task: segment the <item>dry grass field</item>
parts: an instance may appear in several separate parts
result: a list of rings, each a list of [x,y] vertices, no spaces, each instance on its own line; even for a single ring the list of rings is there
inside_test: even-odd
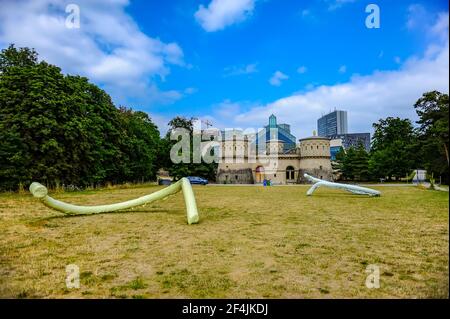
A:
[[[0,297],[13,298],[219,298],[225,297],[264,298],[411,298],[448,297],[449,193],[421,189],[416,187],[379,187],[383,196],[376,198],[355,195],[337,190],[320,189],[311,197],[304,196],[308,186],[270,187],[194,186],[201,223],[187,226],[183,199],[181,193],[169,199],[130,211],[78,217],[67,217],[42,205],[29,194],[0,194]],[[56,198],[76,204],[94,205],[122,201],[156,191],[158,186],[52,194]],[[81,274],[81,288],[67,289],[65,283],[67,264],[77,264]],[[380,289],[368,289],[365,284],[366,268],[370,263],[380,267]]]

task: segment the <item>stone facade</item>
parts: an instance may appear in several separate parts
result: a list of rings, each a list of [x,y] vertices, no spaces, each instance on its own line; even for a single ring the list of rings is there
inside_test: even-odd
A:
[[[269,180],[274,184],[287,184],[306,183],[302,175],[305,173],[327,180],[332,180],[332,172],[330,156],[330,138],[313,136],[308,138],[300,139],[295,148],[285,152],[283,146],[283,141],[279,140],[271,140],[266,143],[265,153],[260,151],[258,156],[251,154],[247,139],[239,141],[222,141],[221,150],[222,150],[221,161],[218,166],[217,183],[238,183],[243,184],[262,183],[264,179]]]
[[[217,180],[219,183],[228,184],[252,184],[254,183],[253,174],[251,168],[245,168],[239,169],[218,169],[217,176]]]

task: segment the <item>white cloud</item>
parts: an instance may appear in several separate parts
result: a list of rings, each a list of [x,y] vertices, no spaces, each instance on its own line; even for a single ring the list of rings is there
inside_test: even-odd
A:
[[[329,11],[333,11],[340,8],[346,4],[355,2],[357,0],[325,0],[328,4],[328,9]]]
[[[240,112],[240,103],[232,102],[228,99],[227,99],[222,102],[218,104],[213,106],[213,110],[218,116],[227,118],[231,118],[233,117]]]
[[[441,39],[439,40],[445,41],[446,37],[448,40],[449,20],[449,16],[448,12],[442,12],[438,14],[437,22],[435,24],[431,26],[430,31],[431,35],[436,36]]]
[[[198,89],[193,87],[189,87],[185,89],[184,92],[186,94],[190,95],[195,93],[198,92]]]
[[[430,13],[420,4],[413,4],[408,7],[408,10],[406,26],[410,30],[414,29],[419,28],[424,28],[429,27],[430,19]]]
[[[274,86],[280,86],[282,81],[285,80],[287,80],[289,77],[285,74],[280,71],[276,71],[269,80],[269,83]]]
[[[347,66],[346,65],[342,65],[338,70],[338,72],[344,74],[342,73],[346,73],[347,69]]]
[[[303,9],[301,12],[301,16],[304,17],[306,17],[311,15],[311,11],[308,9]]]
[[[61,67],[65,73],[82,75],[110,90],[109,92],[117,103],[127,103],[127,96],[134,95],[148,101],[163,100],[167,102],[180,98],[180,93],[175,91],[161,92],[155,85],[153,78],[158,75],[163,81],[170,71],[169,65],[184,65],[182,49],[175,43],[166,43],[156,38],[152,38],[143,33],[125,10],[128,4],[127,0],[97,1],[79,0],[75,3],[80,7],[80,28],[68,29],[65,24],[68,15],[65,11],[66,5],[72,1],[47,0],[39,1],[6,1],[0,1],[0,47],[5,47],[11,43],[15,43],[17,47],[26,46],[35,48],[42,59]]]
[[[252,14],[256,0],[212,0],[207,7],[200,5],[198,10],[195,13],[196,20],[200,23],[204,30],[211,32],[221,30],[228,26],[242,21]]]
[[[169,125],[168,124],[171,119],[172,118],[163,115],[157,114],[152,113],[150,116],[152,120],[153,123],[156,124],[160,133],[160,136],[165,136],[165,135],[169,129]]]
[[[257,65],[257,63],[252,63],[254,64],[250,64],[243,66],[238,66],[226,67],[224,70],[224,76],[226,77],[231,76],[242,75],[246,75],[258,72]]]
[[[297,70],[298,73],[303,74],[307,72],[307,67],[305,66],[300,66]]]
[[[272,113],[278,117],[280,122],[286,122],[290,124],[294,134],[299,138],[311,135],[316,128],[317,119],[323,114],[335,108],[343,109],[348,111],[350,132],[372,132],[372,123],[388,116],[397,116],[414,120],[417,118],[413,106],[416,100],[425,92],[433,90],[449,93],[449,53],[448,28],[442,27],[448,24],[448,13],[440,15],[438,20],[431,28],[442,30],[435,37],[424,54],[420,57],[414,56],[406,60],[398,70],[386,71],[376,71],[369,75],[363,76],[354,76],[347,83],[317,86],[307,92],[294,94],[277,100],[270,103],[252,107],[234,117],[228,126],[257,127],[265,124]],[[428,49],[433,46],[433,50]]]

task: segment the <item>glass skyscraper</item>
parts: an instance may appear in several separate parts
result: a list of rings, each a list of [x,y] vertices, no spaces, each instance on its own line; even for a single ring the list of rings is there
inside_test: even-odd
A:
[[[332,112],[319,118],[317,123],[318,131],[318,135],[324,137],[330,137],[336,135],[343,134],[347,134],[348,132],[347,111],[342,111],[336,110]]]

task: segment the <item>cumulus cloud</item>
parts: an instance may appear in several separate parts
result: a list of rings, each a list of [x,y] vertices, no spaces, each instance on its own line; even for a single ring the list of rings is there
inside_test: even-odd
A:
[[[212,32],[221,30],[228,26],[242,21],[252,14],[256,0],[212,0],[207,7],[200,5],[198,10],[195,13],[195,17],[205,31]]]
[[[141,31],[134,21],[125,11],[128,1],[124,0],[101,1],[77,0],[80,11],[80,28],[66,28],[66,19],[69,14],[65,12],[66,7],[71,1],[46,0],[38,1],[17,1],[1,0],[0,5],[0,47],[4,48],[11,43],[35,48],[42,59],[59,66],[66,73],[83,75],[108,89],[117,103],[127,103],[127,96],[131,95],[144,99],[148,102],[163,100],[167,103],[181,98],[181,93],[174,91],[160,91],[155,84],[154,79],[155,75],[163,80],[170,72],[169,65],[185,66],[182,49],[175,43],[166,43],[156,38],[149,37]]]
[[[274,86],[280,86],[283,80],[287,80],[289,77],[285,74],[280,71],[276,71],[269,80],[269,83]]]
[[[424,54],[419,57],[413,56],[403,62],[398,70],[375,71],[371,74],[363,76],[354,76],[347,82],[342,84],[317,86],[306,92],[294,94],[269,103],[252,107],[234,117],[228,126],[257,127],[266,123],[269,116],[273,113],[278,117],[280,122],[290,123],[294,134],[299,138],[310,135],[316,128],[317,118],[335,108],[348,110],[349,132],[372,132],[371,125],[379,119],[389,116],[398,116],[404,118],[417,119],[413,106],[416,100],[425,92],[432,90],[437,90],[448,93],[449,87],[449,53],[448,30],[448,13],[442,13],[437,21],[429,30],[441,30],[434,35],[434,41],[430,43]]]

